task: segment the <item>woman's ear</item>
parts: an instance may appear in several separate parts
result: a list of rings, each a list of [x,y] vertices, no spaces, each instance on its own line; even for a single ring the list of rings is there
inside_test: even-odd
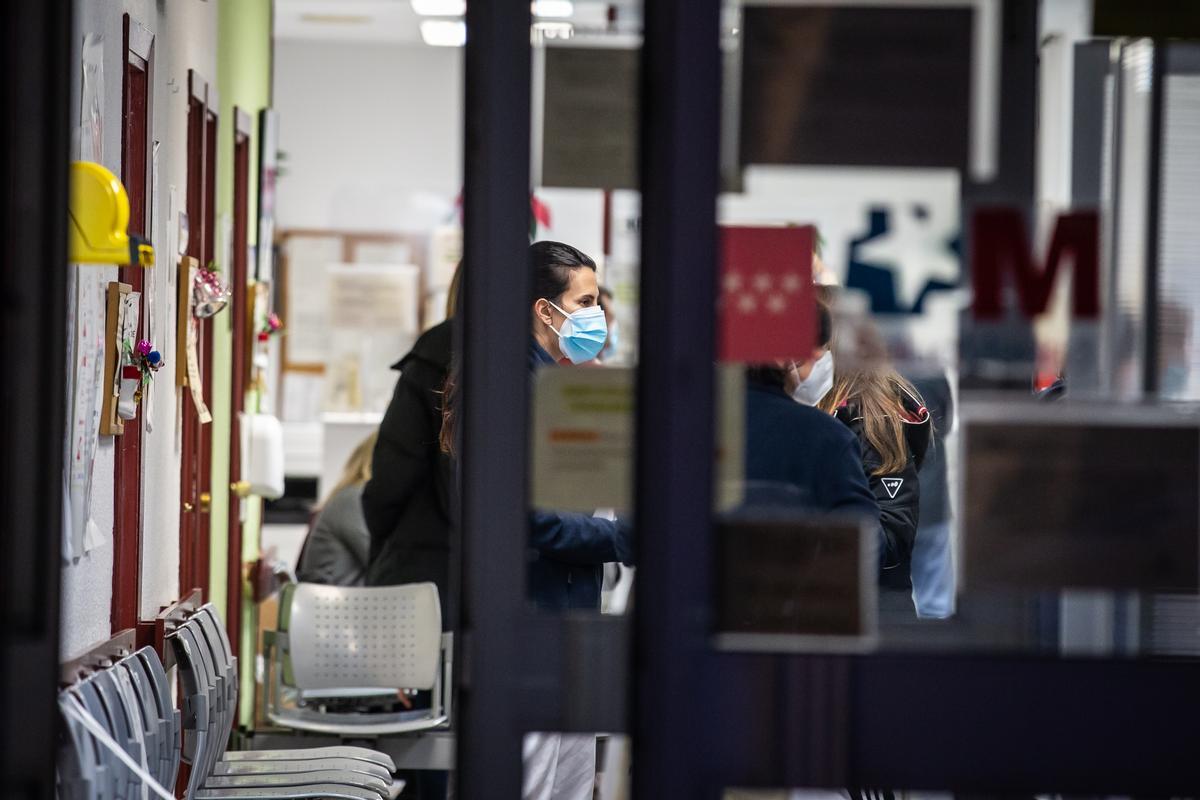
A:
[[[549,302],[543,298],[539,298],[534,304],[533,309],[536,317],[545,324],[552,327],[553,319]]]

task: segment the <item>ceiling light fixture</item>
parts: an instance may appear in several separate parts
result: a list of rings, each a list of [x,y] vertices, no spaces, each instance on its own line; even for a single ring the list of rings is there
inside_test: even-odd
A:
[[[466,40],[466,26],[463,21],[455,20],[423,20],[420,24],[420,32],[424,43],[431,46],[450,47],[460,47],[464,45]]]
[[[546,18],[569,18],[573,16],[574,12],[574,6],[572,0],[534,0],[531,4],[531,12],[535,17]]]
[[[368,15],[332,14],[305,13],[300,15],[301,22],[320,24],[365,24],[371,22],[373,18]]]
[[[413,11],[420,16],[435,16],[446,17],[461,16],[465,13],[466,5],[466,0],[410,0]]]

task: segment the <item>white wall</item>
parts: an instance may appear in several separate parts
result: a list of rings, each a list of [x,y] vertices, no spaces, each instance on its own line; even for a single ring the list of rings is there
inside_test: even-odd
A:
[[[103,163],[120,175],[123,15],[127,13],[156,35],[152,63],[152,139],[159,141],[159,205],[153,211],[155,223],[151,235],[156,248],[157,265],[146,273],[146,292],[153,292],[154,319],[150,322],[153,340],[169,363],[155,381],[151,430],[143,429],[141,616],[153,616],[160,606],[178,597],[179,444],[176,435],[181,396],[173,381],[174,327],[175,313],[173,268],[176,260],[166,249],[168,187],[175,186],[180,207],[186,196],[186,149],[187,69],[194,68],[210,81],[216,80],[216,4],[199,0],[174,0],[168,5],[147,0],[80,0],[76,5],[77,35],[71,64],[75,88],[71,111],[73,125],[79,125],[79,47],[85,33],[100,33],[104,39],[104,108]],[[62,653],[65,660],[110,635],[113,556],[112,529],[114,514],[113,474],[114,438],[101,436],[93,472],[92,515],[106,542],[62,567]],[[103,269],[106,280],[116,280],[116,269]],[[78,156],[77,142],[71,155]]]
[[[280,116],[280,148],[286,158],[278,192],[277,228],[426,231],[450,213],[462,184],[462,49],[391,43],[331,42],[280,40],[276,41],[274,101]]]

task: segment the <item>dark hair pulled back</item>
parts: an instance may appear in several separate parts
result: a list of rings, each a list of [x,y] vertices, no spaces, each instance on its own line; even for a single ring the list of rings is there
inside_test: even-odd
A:
[[[580,250],[564,243],[553,241],[540,241],[529,245],[529,256],[532,278],[530,304],[541,299],[555,300],[565,294],[570,286],[571,273],[581,268],[596,270],[596,263]],[[458,391],[458,366],[456,361],[452,366],[443,387],[442,398],[442,426],[439,437],[440,448],[444,453],[453,454],[455,442],[455,409]]]
[[[540,241],[530,245],[529,251],[530,265],[532,270],[531,303],[543,298],[553,300],[564,294],[570,286],[571,272],[585,267],[596,271],[596,264],[590,257],[576,248],[560,242],[550,241]]]

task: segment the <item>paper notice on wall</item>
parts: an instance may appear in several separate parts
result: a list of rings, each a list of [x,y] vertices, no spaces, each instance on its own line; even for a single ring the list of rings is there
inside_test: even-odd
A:
[[[103,164],[104,106],[104,98],[103,35],[88,32],[84,37],[81,53],[81,102],[79,159]]]
[[[626,368],[584,368],[546,367],[535,377],[532,456],[533,462],[533,504],[536,508],[588,512],[598,508],[631,509],[632,501],[633,370]]]
[[[107,282],[104,271],[94,266],[78,266],[74,268],[74,325],[70,351],[71,410],[67,475],[67,491],[69,498],[70,547],[63,555],[68,558],[81,556],[85,551],[85,536],[91,515],[92,477],[100,426],[105,338],[105,297]]]
[[[146,317],[144,328],[145,338],[161,353],[171,352],[159,338],[159,331],[156,313],[156,307],[160,274],[165,270],[161,268],[152,268],[146,271],[145,309]],[[157,247],[161,247],[161,215],[156,213],[160,202],[159,179],[159,154],[161,142],[154,140],[152,151],[151,178],[150,230],[153,244]],[[154,429],[153,381],[149,381],[143,388],[143,397],[142,401],[144,426],[147,433],[152,433]]]
[[[420,269],[413,264],[331,264],[327,269],[327,314],[324,407],[326,411],[353,412],[384,412],[391,398],[395,385],[395,372],[388,366],[411,348],[419,333],[418,318],[420,291]]]
[[[187,329],[187,367],[188,387],[201,424],[208,424],[213,420],[203,398],[203,389],[199,363],[198,340],[198,333],[199,321],[193,316],[189,314]]]
[[[113,372],[113,384],[111,388],[114,404],[120,395],[123,368],[132,363],[131,355],[136,344],[137,334],[140,312],[140,302],[141,296],[139,292],[125,292],[120,295],[116,341],[112,343],[116,350],[116,367]]]
[[[167,191],[167,206],[162,233],[166,238],[164,253],[168,261],[177,251],[178,227],[175,223],[177,202],[177,189],[175,185],[169,185]],[[172,290],[172,297],[175,285],[176,269],[165,268],[167,284]],[[173,348],[168,349],[173,353]]]
[[[286,271],[282,277],[285,282],[282,292],[287,308],[286,365],[304,364],[311,365],[324,364],[329,352],[328,341],[330,297],[328,266],[343,260],[343,250],[340,236],[292,236],[287,239],[285,247]]]

